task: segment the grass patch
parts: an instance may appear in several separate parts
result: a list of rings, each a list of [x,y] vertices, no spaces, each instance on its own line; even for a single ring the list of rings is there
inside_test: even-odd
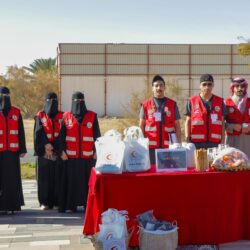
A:
[[[32,119],[24,119],[24,126],[25,132],[26,144],[27,148],[33,148],[33,138],[34,124],[34,120]]]
[[[36,177],[36,167],[35,163],[22,163],[21,166],[21,178],[24,179],[35,179]]]

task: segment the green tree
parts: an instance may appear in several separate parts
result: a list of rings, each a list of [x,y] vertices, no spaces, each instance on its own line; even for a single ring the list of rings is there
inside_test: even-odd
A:
[[[11,101],[13,105],[15,105],[21,109],[24,118],[32,118],[37,112],[43,108],[45,92],[52,91],[58,93],[57,75],[56,71],[46,70],[38,70],[35,74],[31,75],[24,67],[20,68],[16,66],[10,66],[4,78],[5,86],[9,87],[11,92]]]
[[[250,55],[250,39],[246,39],[246,38],[242,36],[238,36],[237,39],[241,42],[238,46],[238,53],[243,56],[247,56]]]
[[[58,94],[59,90],[58,87],[58,83],[57,72],[47,70],[49,71],[38,71],[33,77],[32,82],[33,86],[33,90],[34,98],[36,103],[35,107],[36,111],[37,112],[37,111],[42,109],[44,104],[44,98],[45,94],[49,91],[52,91]],[[34,111],[33,112],[35,111],[33,108]]]
[[[41,71],[47,71],[56,72],[56,58],[49,58],[45,59],[43,58],[39,58],[41,59],[36,59],[34,62],[29,65],[29,67],[25,67],[23,68],[33,74],[35,74]]]
[[[23,69],[25,68],[19,68],[16,66],[10,66],[7,71],[6,78],[8,82],[7,86],[9,87],[11,95],[11,100],[12,104],[20,108],[24,117],[26,118],[30,117],[32,112],[32,108],[37,105],[36,104],[34,98],[36,95],[34,91],[34,86],[32,81],[32,77]]]
[[[249,56],[250,54],[250,42],[246,43],[242,43],[238,45],[238,51],[240,55],[245,56]]]

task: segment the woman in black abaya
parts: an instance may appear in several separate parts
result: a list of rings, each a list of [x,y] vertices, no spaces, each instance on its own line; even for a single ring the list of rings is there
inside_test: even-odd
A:
[[[58,140],[58,144],[60,148],[61,156],[64,161],[63,171],[62,176],[61,189],[59,201],[59,212],[72,211],[72,212],[76,211],[78,206],[86,206],[88,191],[88,183],[92,167],[95,165],[95,155],[94,142],[100,135],[99,125],[96,113],[89,111],[86,107],[83,93],[79,92],[75,92],[72,96],[72,101],[71,112],[66,112],[62,121],[60,134]]]
[[[48,92],[45,96],[45,102],[43,111],[39,111],[35,117],[34,134],[34,149],[37,156],[37,172],[38,194],[38,199],[42,210],[51,209],[59,204],[58,203],[59,183],[62,161],[58,155],[58,150],[55,141],[59,134],[61,121],[64,112],[58,111],[58,102],[56,93],[52,92]]]
[[[0,211],[4,211],[9,214],[10,213],[21,210],[21,206],[24,205],[24,201],[22,187],[21,179],[20,162],[20,157],[24,157],[26,152],[25,135],[22,117],[19,109],[11,105],[10,94],[10,90],[6,87],[0,87]]]

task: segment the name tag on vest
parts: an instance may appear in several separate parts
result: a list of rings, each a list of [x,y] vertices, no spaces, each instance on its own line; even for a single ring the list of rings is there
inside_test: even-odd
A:
[[[155,121],[161,121],[161,113],[159,112],[155,112],[154,115]]]
[[[211,118],[212,122],[216,122],[218,119],[218,115],[216,114],[211,114]]]

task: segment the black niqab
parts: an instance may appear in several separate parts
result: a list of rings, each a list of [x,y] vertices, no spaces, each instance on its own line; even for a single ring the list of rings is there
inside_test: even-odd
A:
[[[45,100],[44,111],[49,117],[53,119],[56,115],[58,112],[58,102],[56,93],[52,92],[48,92],[45,96]]]
[[[0,111],[2,111],[5,116],[7,116],[11,108],[11,104],[10,95],[9,97],[10,92],[8,88],[6,87],[0,87]]]
[[[74,116],[78,122],[79,123],[81,123],[84,115],[87,111],[87,110],[84,99],[84,94],[80,92],[76,92],[72,94],[72,101],[71,112]]]

